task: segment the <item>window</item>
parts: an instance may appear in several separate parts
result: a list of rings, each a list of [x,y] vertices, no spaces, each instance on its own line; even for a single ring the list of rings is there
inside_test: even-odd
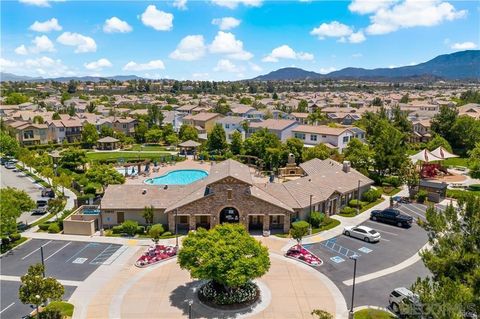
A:
[[[178,216],[179,220],[178,223],[181,224],[187,224],[188,222],[188,216]]]
[[[33,130],[27,130],[29,131],[24,131],[23,135],[24,139],[26,139],[33,138],[34,137],[34,133]]]
[[[349,139],[349,137],[348,136],[344,136],[343,139],[343,143],[348,143]]]
[[[232,189],[228,189],[227,192],[227,198],[228,200],[232,200],[232,196],[233,198],[232,193]]]
[[[313,134],[311,135],[310,136],[310,140],[313,141],[317,141],[317,135]]]
[[[230,124],[225,124],[225,128],[228,129],[230,128]]]
[[[295,133],[294,137],[295,135],[295,139],[296,138],[300,139],[305,140],[305,134],[303,133]]]
[[[64,130],[64,128],[62,127],[58,129],[60,130],[58,131],[63,132]]]
[[[127,128],[127,125],[125,124],[123,124],[123,128]]]

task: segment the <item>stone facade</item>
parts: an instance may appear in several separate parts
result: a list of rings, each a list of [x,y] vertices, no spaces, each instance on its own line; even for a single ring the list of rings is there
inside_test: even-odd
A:
[[[228,177],[216,183],[209,185],[209,194],[193,202],[178,208],[176,214],[179,216],[187,216],[189,229],[196,229],[196,216],[202,215],[208,217],[211,228],[220,223],[220,214],[223,208],[231,207],[237,210],[239,214],[239,222],[249,229],[249,216],[262,216],[263,230],[270,230],[270,216],[283,216],[283,231],[288,232],[290,228],[290,212],[282,208],[255,197],[250,194],[250,185],[241,182],[231,177]],[[168,212],[168,222],[170,231],[175,229],[175,210]]]

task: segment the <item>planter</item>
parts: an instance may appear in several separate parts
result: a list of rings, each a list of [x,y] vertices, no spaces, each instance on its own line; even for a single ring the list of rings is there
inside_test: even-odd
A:
[[[323,261],[319,258],[303,247],[303,246],[299,244],[294,246],[293,246],[289,249],[285,255],[288,258],[294,259],[298,261],[302,262],[310,266],[317,267],[322,265]]]
[[[175,246],[153,245],[151,245],[143,255],[139,257],[137,261],[135,262],[135,266],[140,268],[144,268],[170,259],[176,257],[177,253],[177,250]]]
[[[200,302],[211,308],[223,310],[238,310],[245,309],[256,303],[260,298],[260,291],[257,285],[253,282],[249,282],[243,286],[233,290],[227,291],[220,285],[212,281],[209,281],[200,287],[198,291],[198,297]]]

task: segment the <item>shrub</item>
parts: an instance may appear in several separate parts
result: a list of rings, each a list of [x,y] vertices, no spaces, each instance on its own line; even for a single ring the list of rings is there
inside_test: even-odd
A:
[[[149,237],[156,242],[158,242],[159,237],[165,232],[162,224],[156,224],[152,226],[151,226],[148,232]]]
[[[366,205],[366,203],[362,201],[354,199],[352,201],[351,199],[348,205],[351,207],[356,208],[358,207],[361,208]]]
[[[389,176],[383,179],[383,183],[387,183],[391,185],[396,188],[402,185],[401,179],[398,177],[393,176]]]
[[[342,214],[350,215],[352,214],[356,214],[357,209],[352,207],[351,207],[346,206],[342,208],[341,211]]]
[[[123,230],[121,225],[117,226],[113,226],[112,229],[112,233],[114,234],[118,234],[122,233]]]
[[[292,227],[290,231],[291,236],[299,242],[301,241],[302,237],[308,234],[308,231],[310,227],[309,223],[305,221],[298,221],[292,223]]]
[[[374,189],[370,189],[362,194],[362,200],[368,202],[374,202],[381,197],[381,191]]]
[[[425,190],[420,190],[417,194],[417,201],[420,203],[424,203],[427,198],[428,194]]]
[[[60,231],[60,226],[56,223],[51,223],[48,228],[48,233],[59,233]]]
[[[318,228],[323,221],[324,221],[325,215],[324,213],[318,212],[312,212],[310,216],[310,223],[311,223],[313,228]]]
[[[475,191],[480,191],[480,184],[471,184],[473,185],[469,185],[468,190]]]
[[[126,221],[122,223],[121,228],[122,226],[122,231],[133,237],[137,231],[138,226],[138,222],[131,220],[126,220]]]
[[[167,231],[163,233],[162,236],[162,237],[166,237],[174,235],[169,231]]]
[[[15,234],[12,234],[9,236],[11,241],[13,242],[19,240],[21,238],[21,234],[17,233],[13,233]]]
[[[90,194],[95,195],[96,193],[96,189],[95,185],[91,184],[86,185],[83,189],[84,193],[85,194]]]
[[[42,223],[44,224],[40,224],[38,225],[40,230],[45,231],[47,231],[49,229],[50,223]]]
[[[2,237],[1,240],[2,247],[3,246],[9,245],[11,240],[9,239],[11,238],[6,237]]]
[[[145,232],[145,226],[138,226],[136,230],[136,234],[144,234]]]

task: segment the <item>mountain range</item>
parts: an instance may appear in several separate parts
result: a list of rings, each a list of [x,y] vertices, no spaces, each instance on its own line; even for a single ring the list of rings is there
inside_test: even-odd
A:
[[[120,75],[105,77],[93,76],[71,77],[65,77],[47,78],[37,77],[21,76],[10,73],[6,73],[0,72],[0,81],[18,81],[37,82],[41,82],[49,80],[60,82],[67,82],[71,80],[86,82],[89,81],[94,82],[98,82],[101,80],[114,80],[119,81],[138,80],[143,78],[135,75]]]
[[[265,81],[292,80],[325,79],[343,79],[386,80],[416,78],[457,80],[480,79],[480,50],[467,50],[448,54],[440,55],[426,62],[415,65],[392,68],[383,68],[369,69],[349,67],[326,74],[322,74],[293,67],[283,68],[255,78],[252,80]]]

